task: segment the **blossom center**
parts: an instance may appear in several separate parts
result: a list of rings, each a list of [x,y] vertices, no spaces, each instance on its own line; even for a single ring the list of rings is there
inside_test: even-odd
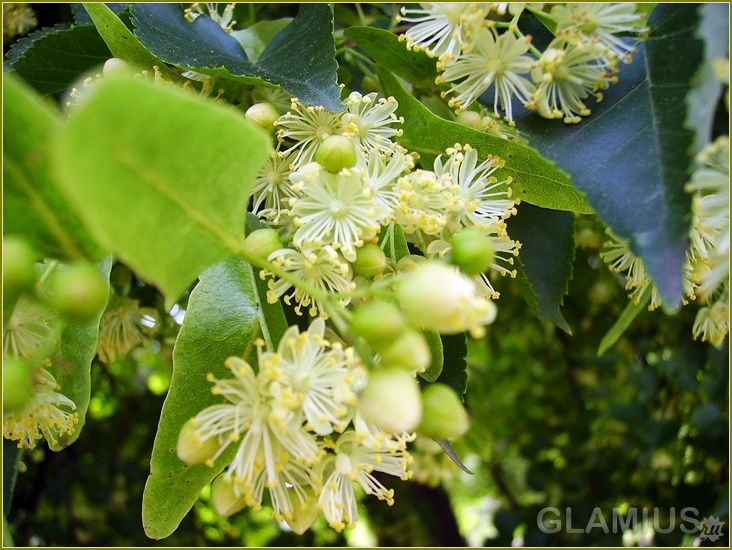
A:
[[[346,216],[348,208],[347,205],[343,200],[339,199],[334,199],[336,200],[331,201],[329,209],[331,213],[334,218],[341,218]]]
[[[321,140],[324,140],[331,135],[332,131],[332,127],[325,125],[320,125],[316,130],[316,137]]]
[[[495,59],[487,62],[486,68],[489,73],[495,73],[495,75],[499,77],[502,76],[505,68],[505,65],[503,61],[499,59]]]
[[[347,476],[352,472],[353,468],[350,458],[347,454],[343,453],[339,453],[336,458],[336,470],[340,475]]]

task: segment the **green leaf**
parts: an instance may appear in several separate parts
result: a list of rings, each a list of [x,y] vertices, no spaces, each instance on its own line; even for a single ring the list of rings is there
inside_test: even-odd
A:
[[[533,297],[526,300],[536,309],[539,319],[551,321],[570,335],[572,331],[560,311],[572,274],[572,263],[574,259],[574,217],[572,213],[545,209],[522,203],[518,208],[518,214],[507,220],[508,232],[512,239],[518,240],[521,244],[519,255],[520,263],[519,272],[521,277],[526,279]],[[519,285],[519,289],[525,294],[526,285]]]
[[[659,4],[653,11],[648,22],[652,30],[646,43],[640,45],[631,65],[620,67],[619,82],[606,91],[604,100],[592,109],[592,115],[577,125],[564,125],[555,120],[545,120],[532,113],[517,121],[517,126],[539,152],[570,174],[573,184],[586,194],[588,202],[616,235],[631,242],[632,252],[642,257],[667,307],[674,308],[680,304],[682,295],[682,272],[687,245],[686,237],[689,225],[690,197],[683,189],[689,174],[693,133],[685,128],[685,99],[702,57],[703,43],[694,36],[698,21],[698,4]]]
[[[593,212],[582,196],[572,185],[565,174],[530,148],[515,142],[484,134],[457,123],[444,120],[434,115],[402,87],[391,73],[377,66],[376,70],[383,85],[385,94],[394,96],[399,104],[396,114],[404,117],[403,134],[399,141],[406,148],[420,154],[423,167],[430,168],[434,159],[456,143],[469,144],[478,151],[480,156],[496,155],[505,160],[505,168],[501,170],[499,179],[510,175],[514,180],[512,186],[515,198],[546,208],[587,213]]]
[[[48,443],[51,450],[59,451],[67,447],[79,438],[85,423],[85,419],[91,395],[91,365],[96,353],[100,319],[105,309],[106,304],[99,309],[94,318],[84,323],[67,322],[63,328],[55,348],[51,355],[51,361],[52,365],[49,369],[61,388],[61,392],[75,403],[79,421],[73,434],[60,437],[57,444]],[[112,265],[112,256],[109,255],[96,265],[109,290],[109,277]],[[42,287],[40,295],[46,291]]]
[[[447,385],[456,391],[459,395],[463,395],[467,389],[467,363],[466,359],[467,353],[467,338],[465,334],[459,334],[455,335],[440,335],[444,352],[444,362],[442,372],[436,381]]]
[[[428,382],[435,382],[440,376],[442,372],[445,360],[444,355],[444,351],[442,339],[438,333],[431,331],[424,331],[424,335],[428,342],[430,347],[431,357],[431,363],[425,372],[420,374],[419,376]]]
[[[4,517],[10,513],[15,484],[17,480],[18,468],[20,464],[23,450],[17,447],[17,443],[3,437],[3,447],[2,451],[3,463],[3,484],[2,482],[3,494],[2,506]]]
[[[53,142],[61,127],[57,111],[33,90],[13,74],[6,74],[3,83],[4,120],[3,175],[4,179],[3,198],[3,234],[20,234],[46,257],[61,259],[74,259],[86,256],[91,259],[100,259],[103,254],[85,230],[82,224],[58,190],[52,176],[50,156]]]
[[[162,61],[145,48],[141,43],[122,21],[116,13],[103,3],[84,3],[83,5],[105,43],[113,56],[143,68],[151,68],[155,66],[166,76],[170,78],[172,74]]]
[[[133,4],[132,14],[136,35],[147,48],[166,62],[186,69],[250,84],[265,84],[278,85],[304,103],[323,106],[327,110],[336,112],[345,109],[339,98],[340,92],[337,82],[332,12],[327,4],[301,4],[297,17],[271,40],[258,59],[256,64],[251,62],[238,42],[209,17],[200,16],[191,24],[185,19],[181,7],[174,4]]]
[[[622,335],[639,313],[645,309],[651,298],[651,288],[649,285],[639,299],[637,304],[635,300],[630,300],[617,320],[602,339],[598,348],[597,355],[601,357]]]
[[[405,256],[409,255],[410,253],[402,228],[397,223],[391,223],[379,234],[379,244],[385,252],[386,256],[396,262]]]
[[[232,31],[231,35],[234,36],[244,50],[249,60],[255,63],[273,37],[287,26],[293,20],[290,18],[268,21],[260,21],[245,29]]]
[[[13,69],[41,94],[46,95],[57,93],[67,89],[86,72],[98,67],[111,57],[109,50],[93,26],[77,26],[66,29],[62,28],[47,29],[33,33],[17,42],[7,56]]]
[[[436,59],[430,57],[423,51],[418,52],[406,50],[406,42],[399,41],[398,36],[388,31],[372,27],[350,27],[344,30],[345,35],[372,57],[376,63],[393,73],[410,81],[420,87],[435,88],[435,80],[438,75],[436,68]]]
[[[92,89],[90,96],[69,121],[57,144],[55,157],[60,186],[93,235],[127,263],[143,278],[159,287],[171,305],[205,268],[242,250],[249,194],[254,178],[272,150],[268,136],[248,123],[241,112],[197,97],[183,90],[158,86],[137,79],[105,80]]]
[[[208,406],[218,404],[222,400],[209,392],[212,386],[205,378],[210,371],[218,378],[230,378],[232,373],[224,366],[224,361],[232,355],[245,357],[254,367],[256,356],[253,340],[262,335],[261,327],[266,317],[266,330],[276,343],[287,328],[281,304],[271,305],[261,298],[266,292],[266,287],[249,264],[238,258],[232,258],[211,267],[201,275],[200,282],[191,294],[186,315],[175,345],[173,356],[174,371],[170,389],[164,404],[152,454],[150,472],[143,496],[142,510],[144,530],[148,537],[159,540],[171,534],[199,497],[202,490],[232,459],[237,449],[234,444],[222,454],[212,468],[202,464],[188,467],[177,458],[176,448],[179,430],[186,421]]]

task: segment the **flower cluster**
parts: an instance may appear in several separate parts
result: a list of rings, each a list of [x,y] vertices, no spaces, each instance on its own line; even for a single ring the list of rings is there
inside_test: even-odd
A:
[[[636,4],[555,4],[543,17],[551,19],[556,25],[555,39],[541,52],[531,44],[531,38],[520,31],[517,23],[524,9],[541,12],[544,4],[471,4],[421,3],[419,8],[403,6],[401,21],[414,24],[399,38],[406,41],[408,49],[425,50],[429,55],[438,57],[437,68],[440,73],[435,83],[449,85],[442,95],[458,113],[472,108],[478,100],[492,102],[483,94],[492,93],[493,114],[497,117],[503,116],[509,124],[514,125],[514,98],[525,108],[537,111],[542,117],[563,119],[566,123],[577,123],[591,112],[584,101],[590,96],[602,101],[602,91],[617,81],[618,62],[630,63],[635,47],[632,41],[618,37],[627,34],[639,36],[648,31],[641,23],[644,16],[636,12]],[[505,17],[508,8],[510,20]]]
[[[682,282],[687,301],[695,300],[702,306],[697,313],[693,329],[693,336],[720,346],[729,331],[729,142],[728,136],[722,136],[702,150],[697,157],[697,166],[686,189],[692,193],[692,220]],[[649,310],[661,305],[660,296],[647,271],[641,258],[633,254],[626,242],[611,235],[611,239],[606,245],[607,250],[601,254],[612,270],[624,273],[631,298],[638,304],[645,293],[650,292]]]

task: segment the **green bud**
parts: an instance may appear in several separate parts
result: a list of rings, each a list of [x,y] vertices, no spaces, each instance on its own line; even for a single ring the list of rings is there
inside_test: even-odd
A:
[[[377,79],[376,81],[372,76],[367,75],[362,78],[361,88],[363,92],[367,94],[373,92],[377,92],[381,91],[381,86]]]
[[[452,249],[452,262],[460,268],[467,275],[475,275],[486,272],[493,262],[493,256],[494,252],[492,243],[489,236],[484,232],[474,228],[467,228],[454,235],[451,241]]]
[[[74,322],[84,322],[89,321],[101,313],[107,302],[109,295],[109,291],[105,282],[99,273],[92,265],[85,263],[75,263],[77,264],[59,266],[52,274],[50,278],[47,302],[63,316],[67,319]]]
[[[427,386],[422,393],[423,414],[421,422],[417,430],[420,434],[437,439],[454,439],[464,434],[469,426],[469,419],[457,393],[447,385],[440,383],[434,383]]]
[[[350,139],[341,135],[334,135],[325,139],[316,151],[314,160],[323,167],[330,173],[337,173],[346,168],[350,168],[356,165],[357,159],[357,153],[355,143]]]
[[[399,367],[413,373],[420,373],[425,371],[430,364],[432,358],[429,344],[422,332],[408,328],[385,349],[380,351],[382,363],[387,366]]]
[[[286,513],[284,518],[289,527],[297,534],[301,535],[312,526],[319,514],[318,504],[313,489],[307,486],[300,489],[305,493],[306,497],[305,501],[301,503],[297,496],[293,496],[290,500],[293,509],[291,513]]]
[[[110,276],[110,281],[115,285],[119,287],[125,287],[132,283],[133,275],[129,268],[121,264],[116,264],[112,269]]]
[[[282,244],[277,231],[271,228],[262,228],[251,232],[246,238],[244,244],[244,250],[253,256],[266,261],[273,252],[282,248]]]
[[[135,71],[128,63],[121,59],[117,58],[110,58],[105,63],[103,67],[103,74],[104,78],[121,76],[121,77],[133,75]]]
[[[366,277],[373,277],[382,273],[387,265],[387,258],[384,252],[378,244],[372,243],[367,243],[356,251],[356,259],[352,264],[354,274]]]
[[[274,123],[280,116],[276,106],[270,103],[263,102],[254,104],[246,111],[245,115],[246,119],[267,131],[271,133],[274,129]]]
[[[237,496],[234,490],[233,480],[224,474],[220,474],[213,482],[211,488],[211,500],[214,507],[218,514],[226,517],[238,512],[246,507],[247,499],[244,494]]]
[[[481,115],[474,111],[466,111],[461,112],[456,118],[456,122],[463,125],[476,130],[481,131],[484,127]]]
[[[30,397],[33,373],[33,368],[20,361],[10,358],[4,358],[2,363],[3,395],[3,412],[6,412],[19,409],[27,402]]]
[[[359,409],[364,419],[373,423],[380,429],[391,434],[399,434],[412,431],[419,425],[422,415],[422,402],[418,383],[414,377],[401,368],[383,368],[370,373],[368,382],[359,398]]]
[[[202,442],[197,430],[197,422],[194,416],[188,420],[183,426],[179,434],[176,449],[178,458],[188,465],[202,464],[212,459],[220,447],[216,437],[212,437]]]
[[[422,263],[428,260],[423,256],[418,255],[410,254],[399,259],[396,265],[396,270],[399,272],[407,271],[411,270],[421,263]]]
[[[4,294],[19,294],[24,291],[32,289],[35,281],[34,265],[37,259],[37,254],[26,240],[18,236],[8,236],[3,238],[3,290]]]
[[[351,324],[350,330],[351,334],[364,338],[369,345],[375,350],[379,350],[389,345],[404,332],[405,328],[404,320],[398,307],[393,303],[382,301],[372,301],[361,306],[355,312]]]

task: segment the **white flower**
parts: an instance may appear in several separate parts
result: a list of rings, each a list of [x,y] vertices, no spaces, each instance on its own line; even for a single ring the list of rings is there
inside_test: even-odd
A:
[[[79,422],[78,414],[69,412],[76,409],[76,405],[72,400],[60,393],[60,388],[52,374],[42,367],[37,367],[33,374],[32,383],[29,400],[19,409],[3,414],[3,434],[5,438],[17,441],[19,449],[25,446],[31,449],[35,447],[37,441],[44,437],[49,442],[54,445],[58,444],[58,437],[68,434],[73,434],[75,430],[74,426]]]
[[[292,165],[295,159],[295,153],[283,157],[274,152],[267,160],[254,181],[253,187],[251,192],[253,203],[252,211],[262,216],[271,217],[276,224],[282,210],[289,207],[289,199],[295,196],[289,181],[289,176],[293,167]]]
[[[365,173],[358,169],[345,169],[337,174],[332,174],[316,165],[307,165],[307,169],[293,173],[290,178],[298,198],[290,200],[296,229],[293,241],[296,247],[312,248],[330,245],[341,252],[348,261],[355,261],[357,248],[363,245],[365,241],[374,239],[381,227],[381,221],[386,219],[390,213],[386,207],[376,204],[373,190],[368,184]]]
[[[694,339],[701,337],[701,341],[708,341],[717,347],[721,346],[725,338],[729,332],[729,315],[728,286],[726,283],[727,291],[727,296],[716,301],[713,304],[702,307],[697,313],[692,330]]]
[[[590,111],[582,100],[591,95],[595,97],[598,102],[602,100],[603,95],[601,91],[607,88],[614,80],[612,63],[608,64],[593,47],[570,43],[560,38],[554,40],[544,52],[532,70],[532,78],[538,83],[534,98],[534,103],[539,114],[546,118],[563,118],[565,123],[577,123],[581,120],[580,116],[589,116]]]
[[[374,151],[381,152],[382,150],[388,152],[396,148],[391,138],[402,136],[402,130],[393,128],[393,124],[405,122],[403,118],[397,117],[394,113],[398,107],[398,103],[393,97],[376,99],[377,93],[371,93],[364,96],[358,92],[354,91],[348,97],[345,102],[347,109],[341,116],[342,134],[354,139],[362,155],[369,154]]]
[[[278,140],[282,142],[286,139],[296,142],[291,146],[278,154],[284,158],[291,153],[297,152],[292,164],[298,167],[312,161],[317,149],[326,138],[333,135],[341,134],[340,115],[326,111],[322,106],[308,106],[301,104],[297,98],[292,98],[291,109],[275,122],[275,127],[279,128],[277,135]]]
[[[616,57],[630,63],[631,54],[635,51],[634,46],[628,44],[616,35],[623,33],[641,34],[648,30],[638,23],[646,16],[635,12],[637,6],[633,3],[560,3],[552,6],[551,15],[557,24],[556,33],[557,37],[564,37],[573,42],[583,42],[592,46],[601,46],[604,55],[608,57]]]
[[[368,181],[374,192],[376,203],[385,206],[392,212],[398,207],[398,197],[395,189],[397,180],[414,167],[414,158],[404,151],[399,150],[389,157],[372,150],[366,157],[360,155],[358,168],[366,172]]]
[[[661,298],[655,285],[647,273],[646,267],[641,258],[633,254],[627,241],[618,238],[609,233],[610,240],[605,243],[605,250],[600,255],[612,271],[625,274],[626,284],[625,288],[630,291],[629,298],[638,304],[646,289],[651,285],[651,298],[649,309],[655,309],[661,305]]]
[[[32,300],[23,294],[18,299],[8,320],[3,329],[3,355],[19,358],[29,357],[39,350],[42,345],[49,340],[53,332],[52,320],[57,316],[41,304]]]
[[[100,321],[99,334],[96,352],[100,360],[105,363],[116,361],[117,355],[124,355],[136,346],[145,342],[145,333],[155,325],[157,314],[152,308],[140,308],[137,300],[121,297],[114,297],[110,302]]]
[[[458,200],[455,190],[456,186],[451,185],[447,178],[438,178],[434,172],[426,170],[417,170],[398,179],[395,191],[399,201],[398,209],[394,212],[397,222],[406,234],[414,233],[419,230],[429,235],[435,235],[441,232],[448,222],[450,213],[458,204]]]
[[[214,21],[226,32],[230,33],[233,27],[237,23],[233,19],[233,11],[235,7],[235,3],[226,4],[222,14],[218,14],[218,3],[194,3],[184,11],[185,18],[191,22],[195,21],[200,15],[206,15]]]
[[[504,166],[504,162],[497,157],[490,155],[478,164],[478,152],[469,145],[456,144],[447,150],[448,158],[442,161],[442,155],[438,156],[434,163],[434,171],[438,178],[447,175],[452,183],[457,186],[458,205],[452,209],[451,223],[447,227],[456,233],[461,227],[473,227],[488,230],[499,220],[505,219],[516,213],[514,201],[510,199],[512,177],[500,181],[493,175],[495,171]]]
[[[438,68],[442,73],[436,80],[437,84],[448,82],[453,83],[449,90],[442,93],[442,97],[452,94],[458,94],[449,100],[450,107],[457,107],[457,111],[462,111],[491,87],[495,88],[494,113],[499,117],[499,103],[507,121],[513,122],[512,98],[515,96],[523,105],[529,105],[534,89],[532,82],[521,75],[529,73],[534,59],[527,54],[530,42],[526,39],[518,39],[513,32],[505,32],[499,36],[494,27],[477,31],[472,42],[473,48],[460,55],[452,64],[438,62]]]
[[[415,8],[413,4],[401,7],[401,17],[398,16],[398,22],[417,23],[399,37],[400,41],[406,40],[408,49],[419,51],[423,49],[432,57],[446,54],[451,57],[455,57],[459,55],[464,44],[470,37],[471,26],[478,25],[489,11],[486,3],[457,3],[446,2],[442,3],[420,3],[420,8]]]
[[[352,282],[352,274],[350,266],[332,247],[326,246],[316,250],[307,250],[299,251],[287,248],[277,251],[270,255],[269,260],[276,267],[303,281],[308,286],[330,293],[341,293],[346,294],[354,289],[356,284]],[[297,303],[295,310],[297,314],[301,314],[301,307],[309,308],[310,315],[327,318],[328,314],[324,305],[319,301],[314,299],[300,288],[294,288],[291,283],[282,279],[268,281],[267,299],[270,303],[274,303],[284,295],[284,300],[289,306],[293,297]],[[344,297],[339,299],[339,306],[346,306],[350,300]],[[263,271],[261,276],[266,276],[269,272]]]

